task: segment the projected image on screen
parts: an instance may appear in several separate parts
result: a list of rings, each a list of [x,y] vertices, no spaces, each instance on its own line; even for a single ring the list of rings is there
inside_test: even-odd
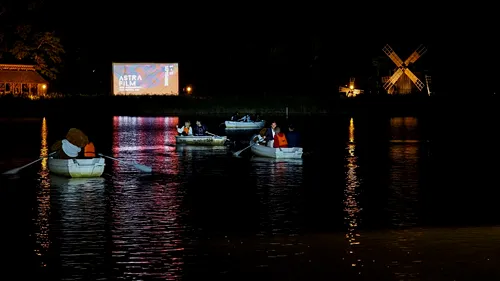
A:
[[[178,63],[164,63],[160,64],[150,63],[113,63],[113,95],[179,95]]]

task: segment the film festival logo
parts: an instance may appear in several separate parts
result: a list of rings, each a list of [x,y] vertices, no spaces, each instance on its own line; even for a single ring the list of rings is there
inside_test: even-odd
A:
[[[139,84],[138,86],[138,81],[142,81],[143,80],[141,75],[121,75],[119,78],[119,90],[122,91],[138,91],[142,88]]]
[[[174,74],[174,66],[172,65],[167,65],[169,66],[165,66],[164,71],[165,73],[164,86],[169,86],[169,76]]]

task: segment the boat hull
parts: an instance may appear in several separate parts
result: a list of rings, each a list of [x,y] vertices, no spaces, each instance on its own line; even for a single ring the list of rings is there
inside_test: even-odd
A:
[[[264,127],[265,125],[265,121],[263,120],[261,121],[255,122],[231,121],[225,121],[225,125],[226,129],[260,129]]]
[[[61,176],[73,178],[88,178],[99,177],[103,174],[105,166],[105,162],[104,158],[75,159],[56,159],[51,157],[48,161],[48,167],[51,173]]]
[[[179,144],[187,145],[204,146],[223,146],[227,140],[227,136],[176,136],[176,143]]]
[[[254,155],[261,157],[273,158],[278,159],[302,159],[303,149],[299,147],[289,148],[274,148],[262,145],[256,144],[251,147],[251,150]],[[250,143],[253,144],[253,142]]]

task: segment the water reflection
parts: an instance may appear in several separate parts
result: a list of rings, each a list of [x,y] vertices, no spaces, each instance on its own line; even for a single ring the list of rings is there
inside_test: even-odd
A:
[[[357,258],[357,248],[360,244],[359,240],[360,236],[358,229],[361,209],[358,204],[358,195],[360,183],[360,180],[357,175],[357,157],[355,154],[356,143],[355,145],[355,134],[354,119],[351,117],[349,128],[349,141],[346,148],[347,154],[345,158],[347,170],[346,174],[346,187],[344,191],[344,200],[345,222],[347,229],[346,237],[349,244],[347,251],[349,257],[348,258],[351,263],[351,266],[356,268],[359,274],[361,274],[361,269],[363,266],[361,258]]]
[[[303,179],[303,168],[301,160],[275,159],[256,157],[252,157],[251,164],[253,170],[252,174],[256,176],[256,193],[260,202],[259,210],[260,224],[258,235],[260,241],[257,250],[258,254],[262,256],[267,263],[259,266],[269,266],[269,262],[276,262],[276,258],[290,258],[290,255],[302,255],[305,253],[295,247],[302,244],[299,240],[298,236],[300,227],[300,216],[299,212],[300,204],[300,189]],[[268,238],[273,236],[280,237],[279,240],[273,241]]]
[[[388,200],[388,206],[392,224],[395,228],[397,239],[392,242],[392,246],[398,248],[402,257],[398,260],[393,261],[392,265],[394,274],[399,278],[406,280],[417,280],[418,276],[418,271],[416,267],[420,260],[419,253],[414,252],[416,238],[422,233],[417,229],[407,230],[416,226],[418,222],[418,216],[417,209],[419,185],[419,157],[420,143],[416,142],[401,142],[399,143],[391,143],[389,149],[389,155],[391,163],[389,173],[390,177],[389,188],[390,192]],[[392,118],[390,122],[392,135],[392,139],[399,140],[413,140],[418,141],[419,139],[416,133],[419,121],[415,118]]]
[[[177,174],[179,169],[177,155],[175,152],[175,136],[177,135],[176,126],[179,121],[179,117],[139,117],[115,116],[113,119],[113,143],[112,148],[114,157],[127,161],[135,161],[142,164],[153,166],[153,171],[157,171],[168,174]],[[115,161],[114,160],[113,169],[118,172],[136,172],[132,166]]]
[[[112,257],[118,278],[142,279],[147,278],[160,278],[170,280],[177,280],[181,275],[184,265],[183,257],[185,253],[184,242],[186,226],[182,221],[182,217],[189,214],[182,207],[182,201],[185,195],[185,190],[179,182],[174,182],[172,177],[142,177],[135,173],[118,173],[128,168],[117,163],[113,179],[113,189],[110,196],[112,219]],[[176,125],[178,121],[178,117],[159,117],[155,118],[133,117],[114,117],[113,148],[114,157],[122,159],[132,160],[153,166],[153,170],[163,174],[176,175],[180,174],[178,153],[175,146]]]
[[[390,142],[405,142],[409,143],[414,142],[420,142],[420,138],[419,123],[417,117],[394,117],[390,119]]]
[[[216,165],[217,163],[226,161],[229,149],[227,146],[204,146],[182,145],[177,145],[176,150],[178,157],[180,168],[180,175],[187,178],[192,175],[201,173],[206,175],[208,174],[212,176],[217,175],[223,175],[225,172],[224,166]]]
[[[93,280],[106,277],[106,272],[100,268],[104,266],[106,262],[107,248],[106,234],[108,220],[106,215],[107,205],[107,201],[105,195],[105,180],[102,178],[67,178],[51,175],[51,183],[56,196],[54,196],[53,203],[58,211],[58,222],[53,230],[58,233],[59,243],[59,255],[61,262],[61,269],[62,279]]]
[[[49,172],[47,164],[47,158],[43,158],[41,161],[41,167],[38,173],[40,178],[40,183],[37,189],[37,206],[36,229],[35,234],[37,247],[35,249],[36,254],[40,257],[41,266],[43,267],[47,266],[45,255],[47,254],[51,244],[49,233],[50,226],[49,222],[50,212],[50,204],[51,196],[50,198],[51,186],[49,176]],[[48,152],[47,138],[48,132],[46,119],[43,117],[41,131],[41,142],[40,157],[48,157]]]

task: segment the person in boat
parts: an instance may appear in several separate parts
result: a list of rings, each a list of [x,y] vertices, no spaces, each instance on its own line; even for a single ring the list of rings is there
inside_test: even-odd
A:
[[[96,152],[95,147],[93,142],[89,141],[89,142],[84,148],[84,155],[82,155],[86,158],[95,158],[96,156]]]
[[[251,119],[250,114],[247,114],[245,115],[240,119],[237,121],[244,122],[251,122]]]
[[[207,127],[200,122],[202,121],[197,120],[196,122],[196,126],[194,128],[193,132],[195,136],[202,136],[206,135],[207,129]]]
[[[288,146],[288,142],[286,136],[282,131],[281,133],[280,127],[276,127],[275,130],[275,134],[273,143],[273,147],[276,148],[287,148]]]
[[[186,136],[192,136],[193,134],[193,129],[192,129],[190,121],[186,121],[184,125],[185,126],[183,126],[179,128],[179,125],[177,125],[177,132],[178,130],[179,135]]]
[[[286,138],[288,142],[288,147],[292,148],[293,147],[301,147],[301,136],[299,132],[295,131],[295,128],[293,124],[290,124],[289,127],[287,135],[286,133]]]
[[[277,126],[277,125],[276,121],[273,121],[270,127],[266,129],[266,133],[265,138],[267,142],[267,146],[272,147],[273,147],[274,138],[275,134],[275,129]]]
[[[240,119],[239,116],[239,112],[235,112],[232,116],[230,120],[233,121],[238,121]]]
[[[262,128],[259,133],[260,134],[255,135],[253,139],[252,139],[254,143],[257,143],[257,145],[266,145],[266,136],[267,128]]]
[[[51,152],[56,152],[53,156],[54,158],[63,159],[73,159],[78,157],[81,151],[89,142],[88,137],[80,130],[75,128],[71,128],[66,135],[65,139],[58,141],[51,146]]]
[[[254,120],[254,122],[260,122],[261,120],[260,114],[256,114]]]

